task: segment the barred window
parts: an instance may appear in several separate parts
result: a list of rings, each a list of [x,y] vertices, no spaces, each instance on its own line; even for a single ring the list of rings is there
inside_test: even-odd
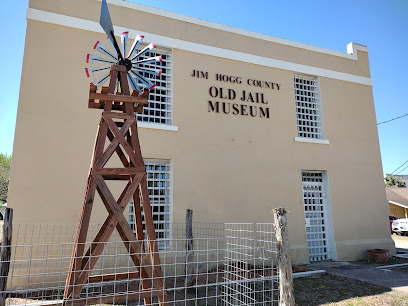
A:
[[[141,56],[139,60],[160,55],[162,58],[162,62],[152,64],[140,65],[141,68],[159,69],[163,70],[160,76],[156,76],[145,72],[140,72],[141,75],[153,81],[157,86],[150,92],[148,105],[144,106],[143,113],[137,115],[139,121],[151,123],[171,125],[172,123],[172,96],[171,92],[172,86],[172,78],[171,74],[172,70],[171,51],[166,49],[157,47],[153,52],[148,52]]]
[[[170,194],[171,190],[170,167],[170,162],[166,161],[149,160],[145,160],[145,164],[147,175],[147,181],[153,219],[157,239],[159,242],[159,247],[163,248],[165,243],[170,237],[171,228],[170,219],[171,221],[170,214],[171,203]],[[129,205],[129,222],[133,230],[135,231],[135,222],[133,210],[133,205]],[[145,222],[142,208],[142,214],[143,231],[146,236]]]
[[[314,77],[295,75],[294,78],[294,83],[296,106],[298,137],[301,137],[317,139],[324,139],[322,124],[321,107],[319,95],[319,88],[318,79]]]

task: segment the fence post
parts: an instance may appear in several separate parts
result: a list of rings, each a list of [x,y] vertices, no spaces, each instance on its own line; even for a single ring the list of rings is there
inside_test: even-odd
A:
[[[11,252],[12,229],[13,209],[11,208],[6,208],[5,213],[3,220],[3,235],[1,248],[0,277],[0,306],[4,306],[7,296],[7,280],[9,271]]]
[[[187,208],[186,213],[186,264],[185,268],[186,278],[185,282],[186,286],[191,286],[194,282],[194,252],[193,231],[192,225],[193,215],[193,211]]]
[[[290,250],[288,238],[286,211],[284,208],[276,208],[278,209],[273,209],[276,240],[277,244],[278,256],[279,269],[280,293],[279,306],[290,306],[295,305],[295,300],[294,296],[293,283],[292,266],[289,252]]]

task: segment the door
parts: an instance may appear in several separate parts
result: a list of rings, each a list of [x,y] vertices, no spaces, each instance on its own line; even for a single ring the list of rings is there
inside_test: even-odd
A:
[[[324,178],[324,173],[321,171],[302,171],[303,200],[305,216],[305,222],[307,243],[309,251],[309,257],[310,261],[318,261],[331,259],[329,247],[328,234],[328,224],[327,220],[328,214],[326,194]]]

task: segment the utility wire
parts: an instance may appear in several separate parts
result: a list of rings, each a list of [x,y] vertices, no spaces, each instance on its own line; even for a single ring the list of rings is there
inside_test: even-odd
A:
[[[408,168],[408,166],[407,166],[401,170],[397,173],[394,175],[397,175],[402,172],[406,169]]]
[[[408,162],[408,160],[406,161],[396,169],[392,172],[389,174],[391,175],[398,170]]]
[[[377,122],[377,126],[391,121],[402,118],[406,116],[408,116],[408,114],[404,114],[404,115],[398,117],[388,120],[378,123]]]

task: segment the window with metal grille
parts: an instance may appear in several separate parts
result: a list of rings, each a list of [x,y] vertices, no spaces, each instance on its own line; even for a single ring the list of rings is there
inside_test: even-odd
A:
[[[150,92],[148,105],[144,106],[143,113],[137,115],[139,121],[151,123],[171,125],[172,123],[172,96],[171,92],[172,88],[172,74],[171,76],[172,69],[171,52],[172,51],[157,47],[153,52],[148,52],[138,58],[140,60],[151,57],[158,56],[162,56],[162,62],[152,64],[140,65],[140,68],[162,69],[161,75],[157,76],[144,72],[140,72],[141,75],[151,80],[157,86]]]
[[[317,261],[330,259],[327,229],[327,211],[325,193],[324,176],[322,171],[302,171],[302,182],[303,196],[305,219],[306,235],[310,261]]]
[[[319,95],[319,86],[318,79],[314,77],[295,75],[294,78],[294,83],[296,106],[298,137],[317,139],[324,139],[322,124],[321,107]]]
[[[170,197],[171,189],[171,182],[170,175],[171,171],[170,166],[170,162],[166,161],[149,160],[145,160],[145,164],[147,175],[147,181],[150,201],[157,240],[160,248],[165,248],[171,233],[171,220],[170,215],[171,201]],[[135,231],[135,222],[133,210],[133,206],[132,203],[129,207],[129,222],[133,230]],[[142,208],[142,219],[144,236],[146,235],[145,222]]]

